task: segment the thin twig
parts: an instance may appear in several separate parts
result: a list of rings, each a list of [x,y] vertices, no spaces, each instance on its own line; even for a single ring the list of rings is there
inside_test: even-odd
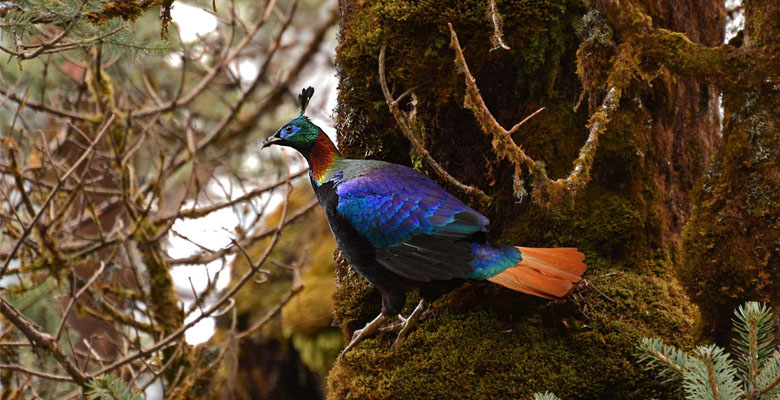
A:
[[[250,327],[243,331],[236,334],[235,337],[240,340],[260,329],[272,318],[279,313],[286,304],[298,293],[303,289],[303,285],[296,285],[287,292],[277,304],[255,323]]]
[[[286,183],[286,179],[254,189],[240,196],[225,202],[210,205],[205,207],[188,209],[181,211],[178,215],[179,218],[199,218],[223,208],[230,207],[237,204],[254,198],[261,194],[285,184]],[[308,169],[303,169],[295,173],[290,176],[291,180],[304,175],[308,172]]]
[[[55,339],[50,335],[46,333],[32,321],[17,310],[0,294],[0,313],[4,316],[15,326],[21,331],[34,347],[45,351],[55,358],[59,363],[71,377],[74,382],[83,387],[87,384],[88,377],[81,372],[62,350]]]
[[[14,364],[0,364],[0,369],[11,370],[27,374],[45,379],[50,380],[61,382],[73,382],[73,378],[63,375],[57,375],[44,372],[40,371],[31,370],[24,367],[20,365]]]
[[[25,229],[21,236],[16,242],[5,261],[4,265],[0,270],[0,277],[2,277],[7,269],[11,261],[15,256],[22,244],[25,238],[29,235],[33,228],[46,210],[53,198],[62,187],[64,182],[91,153],[107,131],[114,119],[115,114],[112,114],[104,124],[104,125],[93,142],[91,142],[90,146],[63,176],[54,189],[51,190],[33,219]]]
[[[512,50],[509,46],[505,44],[503,40],[502,23],[502,19],[497,9],[496,2],[495,0],[490,0],[491,14],[491,19],[494,27],[494,31],[492,39],[494,47],[490,51],[499,49],[497,48],[502,48],[506,50]]]
[[[65,310],[62,315],[62,319],[56,332],[55,337],[56,340],[59,340],[63,329],[65,325],[69,314],[73,306],[77,300],[89,287],[93,283],[94,283],[99,276],[103,271],[105,267],[105,263],[101,260],[99,268],[95,272],[70,300]]]
[[[183,334],[188,329],[217,311],[222,310],[224,305],[231,301],[232,297],[260,270],[260,266],[264,263],[279,240],[280,239],[282,230],[286,224],[286,218],[289,202],[289,197],[292,191],[289,172],[289,167],[287,178],[288,188],[286,197],[282,204],[282,211],[280,221],[275,228],[273,236],[259,260],[232,288],[225,293],[213,304],[209,307],[200,315],[149,347],[141,349],[134,353],[126,356],[122,358],[94,373],[90,376],[97,376],[101,374],[109,372],[139,358],[148,356],[166,347],[173,341]]]

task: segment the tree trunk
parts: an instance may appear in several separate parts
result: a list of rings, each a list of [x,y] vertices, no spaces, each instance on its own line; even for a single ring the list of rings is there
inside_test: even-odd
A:
[[[503,40],[510,49],[493,49],[494,24],[489,1],[341,1],[341,32],[337,58],[340,77],[338,120],[340,149],[349,157],[381,159],[417,167],[491,219],[490,237],[502,243],[540,247],[575,246],[587,254],[587,278],[597,290],[582,290],[565,303],[554,304],[485,283],[469,283],[435,301],[418,329],[392,350],[392,333],[360,345],[337,362],[329,377],[330,398],[517,398],[548,389],[565,399],[590,398],[675,398],[681,396],[636,363],[636,345],[642,336],[658,336],[684,348],[692,345],[699,313],[675,278],[676,251],[690,208],[688,198],[698,178],[702,176],[720,138],[717,88],[681,77],[651,57],[640,57],[627,77],[619,108],[611,114],[589,171],[592,179],[583,189],[552,203],[532,197],[534,176],[523,173],[524,190],[516,190],[513,164],[496,156],[490,140],[464,102],[465,86],[462,71],[455,67],[447,22],[457,31],[468,64],[488,108],[503,126],[511,126],[541,107],[546,109],[523,125],[512,137],[534,160],[543,161],[551,179],[567,176],[588,134],[588,120],[609,90],[608,75],[629,37],[614,25],[609,3],[602,11],[578,1],[497,1],[497,11],[503,21]],[[691,41],[713,47],[722,43],[725,19],[722,0],[642,0],[631,3],[652,19],[652,29],[663,28],[684,33]],[[414,110],[425,149],[457,180],[485,191],[493,200],[483,203],[443,180],[410,146],[387,107],[377,73],[379,52],[383,42],[387,45],[387,78],[394,97],[410,89],[415,93],[399,105],[402,110]],[[379,297],[343,260],[337,264],[336,312],[346,338],[380,311]],[[407,313],[415,300],[409,298]]]
[[[780,2],[744,1],[746,23],[744,34],[736,38],[735,43],[760,73],[734,73],[734,84],[723,90],[723,102],[725,111],[723,140],[712,164],[695,196],[693,216],[686,227],[683,248],[684,259],[681,277],[692,298],[701,308],[708,331],[722,345],[727,344],[734,308],[747,299],[768,302],[777,307],[780,303]]]

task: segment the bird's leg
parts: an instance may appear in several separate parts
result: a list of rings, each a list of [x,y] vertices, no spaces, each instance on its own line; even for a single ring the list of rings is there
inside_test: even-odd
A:
[[[352,339],[349,344],[345,347],[340,356],[344,354],[360,342],[375,335],[382,326],[388,321],[388,317],[381,313],[374,319],[370,322],[363,328],[354,332]]]
[[[401,325],[401,329],[393,346],[394,347],[405,337],[406,337],[411,330],[418,325],[419,320],[422,314],[425,309],[425,300],[420,299],[420,301],[408,318],[399,317],[402,321]]]

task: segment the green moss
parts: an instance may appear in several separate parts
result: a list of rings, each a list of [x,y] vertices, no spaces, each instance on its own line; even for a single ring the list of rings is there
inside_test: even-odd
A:
[[[399,130],[389,135],[386,127],[395,125],[388,112],[376,79],[377,61],[380,45],[384,39],[388,44],[387,71],[391,88],[396,95],[413,86],[420,101],[419,112],[440,113],[443,109],[458,110],[457,123],[472,117],[461,106],[464,87],[450,83],[459,80],[453,65],[453,54],[449,47],[448,22],[452,22],[456,30],[473,33],[461,39],[470,68],[479,81],[492,81],[496,89],[510,90],[519,96],[535,98],[558,97],[562,88],[578,86],[575,75],[570,71],[550,70],[550,66],[559,64],[559,60],[574,57],[571,39],[578,14],[579,1],[544,1],[498,2],[507,32],[512,32],[509,44],[513,52],[491,51],[489,38],[493,28],[489,21],[489,7],[482,1],[443,2],[428,0],[424,1],[390,1],[356,2],[350,5],[350,14],[344,18],[341,42],[337,55],[341,77],[353,83],[349,91],[341,91],[339,95],[339,127],[349,126],[350,135],[340,137],[342,146],[350,156],[369,156],[408,164],[408,148]],[[515,123],[539,107],[540,101],[529,101],[526,109],[515,109],[497,117],[507,124]],[[509,73],[504,67],[522,65]],[[477,139],[486,144],[487,137]],[[364,107],[375,103],[379,107]]]
[[[183,324],[184,315],[178,304],[178,296],[175,291],[172,278],[167,264],[163,258],[164,252],[159,241],[150,241],[149,237],[155,237],[153,228],[145,225],[137,231],[138,240],[149,282],[149,305],[155,322],[166,334],[170,334]]]
[[[765,84],[745,93],[724,96],[727,117],[724,122],[725,142],[708,173],[701,181],[697,194],[693,214],[685,229],[682,248],[683,262],[679,273],[693,300],[700,305],[706,318],[707,326],[722,343],[727,339],[732,309],[746,300],[773,302],[780,300],[780,187],[780,127],[776,121],[780,103],[771,84]]]
[[[636,364],[634,354],[637,341],[645,335],[662,335],[681,347],[691,347],[692,328],[697,318],[697,309],[689,304],[680,286],[667,277],[649,277],[629,272],[600,276],[593,281],[614,303],[592,291],[577,301],[588,306],[584,312],[572,313],[577,307],[570,303],[554,304],[507,291],[488,284],[469,284],[436,302],[420,327],[397,347],[388,350],[394,336],[388,334],[362,344],[345,356],[331,372],[329,397],[333,399],[383,399],[416,398],[423,392],[427,398],[524,398],[535,392],[549,390],[567,399],[613,398],[617,399],[678,398],[679,394],[657,381],[654,373],[645,371]]]
[[[95,24],[103,24],[114,18],[120,18],[124,20],[134,21],[135,20],[142,15],[145,10],[159,4],[156,4],[160,2],[150,2],[150,6],[144,7],[140,2],[134,1],[119,1],[108,1],[103,4],[102,10],[96,11],[89,11],[85,13],[86,18],[91,22]]]

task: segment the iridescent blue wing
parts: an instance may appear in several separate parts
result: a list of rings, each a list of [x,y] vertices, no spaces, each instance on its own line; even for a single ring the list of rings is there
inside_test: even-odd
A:
[[[345,176],[336,185],[338,200],[337,210],[353,227],[364,235],[377,250],[377,262],[397,274],[413,280],[448,279],[463,277],[474,269],[470,264],[474,261],[468,239],[478,232],[485,231],[488,219],[455,198],[422,173],[400,165],[360,160],[349,160],[355,163],[363,163],[345,168]]]

